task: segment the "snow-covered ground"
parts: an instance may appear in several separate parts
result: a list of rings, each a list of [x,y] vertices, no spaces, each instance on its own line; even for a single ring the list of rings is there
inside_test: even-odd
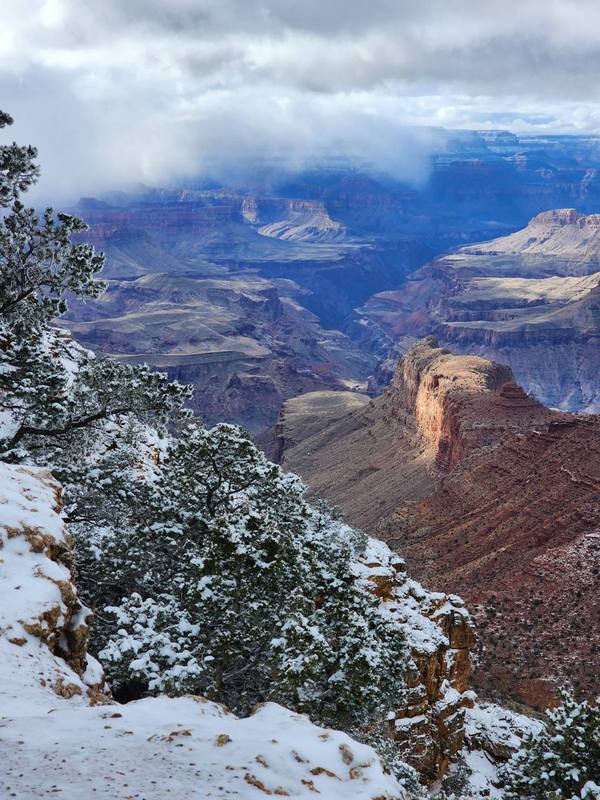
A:
[[[460,754],[460,758],[469,772],[467,797],[473,800],[502,800],[503,794],[496,786],[499,766],[519,748],[526,735],[530,733],[538,734],[544,726],[540,722],[492,703],[478,703],[472,708],[465,709],[465,731],[466,743]]]
[[[62,708],[34,717],[0,718],[0,796],[23,798],[60,797],[64,800],[145,798],[151,800],[244,797],[253,800],[266,795],[313,799],[316,793],[328,800],[401,798],[403,794],[394,778],[385,774],[373,750],[341,733],[318,728],[307,719],[274,704],[263,705],[251,717],[239,719],[220,706],[198,698],[151,698],[123,705],[98,706],[93,708]]]
[[[199,698],[153,698],[123,705],[109,702],[98,690],[102,682],[101,668],[90,656],[82,676],[74,668],[80,663],[87,610],[79,603],[68,566],[68,539],[60,514],[58,488],[47,472],[0,464],[0,798],[27,800],[48,797],[76,800],[99,798],[106,800],[149,800],[217,798],[259,798],[263,795],[313,799],[317,793],[325,800],[385,800],[405,797],[402,788],[392,776],[385,773],[375,751],[342,733],[317,727],[306,718],[274,704],[265,704],[249,717],[241,720],[221,706]]]

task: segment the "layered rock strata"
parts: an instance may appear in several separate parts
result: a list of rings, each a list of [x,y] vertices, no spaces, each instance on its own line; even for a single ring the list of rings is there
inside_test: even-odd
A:
[[[481,355],[509,364],[520,383],[546,405],[568,411],[586,411],[594,413],[600,410],[600,390],[598,348],[600,332],[600,214],[585,216],[570,208],[540,213],[522,231],[490,241],[461,248],[426,265],[398,290],[378,293],[363,308],[364,316],[400,347],[405,350],[415,336],[434,334],[440,342],[458,352]]]
[[[568,414],[547,409],[520,389],[508,368],[475,356],[454,356],[429,339],[418,344],[400,361],[393,382],[383,396],[338,417],[318,432],[306,424],[307,438],[302,438],[302,418],[295,414],[294,443],[287,446],[284,412],[278,443],[284,465],[302,475],[313,491],[337,505],[352,523],[379,535],[406,558],[411,572],[436,590],[461,593],[475,617],[480,633],[473,672],[475,685],[498,697],[513,696],[529,706],[541,708],[553,702],[557,685],[570,685],[580,693],[594,696],[599,688],[597,671],[588,669],[600,648],[600,596],[597,590],[600,565],[600,417]]]

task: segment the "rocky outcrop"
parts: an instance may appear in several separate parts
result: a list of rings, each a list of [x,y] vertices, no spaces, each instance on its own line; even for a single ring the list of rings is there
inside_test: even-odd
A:
[[[339,222],[332,220],[325,206],[322,202],[306,200],[290,200],[285,204],[287,208],[283,209],[284,217],[258,227],[258,233],[264,236],[290,241],[332,242],[350,240],[346,226]]]
[[[448,469],[475,447],[481,445],[483,439],[493,441],[504,426],[516,422],[512,414],[500,422],[498,414],[484,416],[478,405],[489,400],[492,393],[497,395],[498,407],[512,408],[509,386],[515,385],[512,374],[507,367],[476,357],[458,358],[438,347],[436,339],[430,338],[412,348],[400,361],[388,393],[389,405],[400,418],[412,417],[418,435],[432,452],[437,467]],[[527,398],[530,408],[538,410],[538,404]]]
[[[376,294],[363,309],[365,317],[401,347],[415,335],[434,334],[440,342],[458,352],[480,355],[509,364],[519,382],[545,404],[565,410],[596,412],[600,409],[599,357],[597,344],[600,334],[600,215],[585,216],[571,208],[539,213],[524,230],[488,242],[464,247],[425,266],[400,290]]]
[[[405,635],[410,654],[406,677],[407,687],[405,704],[388,718],[389,731],[405,760],[414,767],[429,781],[442,776],[465,743],[465,709],[474,706],[475,694],[469,690],[470,652],[475,642],[473,623],[460,597],[427,591],[417,582],[407,577],[404,560],[382,543],[371,539],[364,562],[364,576],[380,599],[386,612],[397,621]]]
[[[599,689],[597,672],[588,668],[600,643],[597,621],[600,610],[597,589],[600,536],[600,417],[567,414],[547,409],[525,393],[506,367],[472,356],[454,356],[429,339],[416,345],[400,362],[388,391],[359,409],[338,417],[318,432],[306,424],[307,438],[302,438],[302,419],[295,416],[294,444],[283,450],[283,464],[301,474],[314,492],[338,506],[349,521],[379,535],[406,558],[411,572],[435,590],[461,593],[475,617],[480,635],[475,650],[474,685],[501,698],[511,695],[527,705],[541,708],[552,703],[557,685],[569,685],[579,692],[593,696]],[[285,440],[285,415],[280,436]]]
[[[277,427],[277,446],[282,465],[306,478],[314,495],[325,497],[341,508],[351,524],[372,531],[404,501],[413,501],[428,495],[439,483],[445,473],[474,451],[492,447],[509,431],[523,431],[545,426],[554,415],[526,394],[516,384],[509,368],[482,358],[454,356],[430,338],[414,346],[399,362],[392,382],[384,394],[368,403],[356,402],[351,410],[342,394],[327,393],[327,404],[323,394],[294,398],[284,404]]]
[[[108,693],[100,666],[87,652],[88,628],[92,613],[79,601],[72,575],[71,542],[61,517],[61,489],[48,472],[38,469],[0,464],[0,687],[3,711],[20,705],[24,692],[32,693],[38,705],[59,703],[63,700],[87,704],[109,702]]]
[[[600,551],[600,505],[597,500],[600,481],[599,418],[556,416],[540,429],[508,434],[491,450],[483,449],[455,467],[429,496],[415,502],[401,503],[395,513],[380,527],[380,534],[403,552],[417,575],[434,587],[450,591],[459,586],[476,618],[480,635],[474,678],[477,685],[498,698],[511,695],[529,706],[540,708],[553,703],[557,687],[564,684],[592,697],[599,691],[597,671],[588,669],[600,644],[597,621],[600,608],[597,587]]]

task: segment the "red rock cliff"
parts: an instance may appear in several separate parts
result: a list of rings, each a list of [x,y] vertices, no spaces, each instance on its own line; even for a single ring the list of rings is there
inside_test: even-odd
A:
[[[547,410],[527,395],[515,382],[511,370],[506,366],[475,356],[458,357],[439,347],[435,338],[429,337],[416,345],[401,359],[388,394],[393,413],[400,418],[412,418],[418,434],[431,450],[435,463],[439,468],[447,470],[475,448],[496,443],[505,430],[529,428],[532,423],[543,421],[548,415]]]

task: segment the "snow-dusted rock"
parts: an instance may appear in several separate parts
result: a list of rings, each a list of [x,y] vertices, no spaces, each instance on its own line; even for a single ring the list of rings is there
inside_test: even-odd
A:
[[[0,464],[0,714],[10,714],[15,710],[22,715],[50,709],[65,703],[87,704],[92,701],[105,700],[101,693],[104,681],[102,671],[97,662],[86,652],[89,611],[78,599],[70,569],[70,543],[61,515],[60,488],[48,472],[34,468]]]
[[[364,580],[369,582],[382,604],[382,613],[389,614],[403,630],[411,655],[408,677],[407,703],[390,718],[391,731],[405,760],[430,779],[444,774],[450,762],[463,747],[465,709],[473,705],[476,696],[468,690],[469,652],[475,641],[473,624],[461,598],[437,592],[429,592],[419,583],[406,576],[404,561],[383,542],[369,538],[366,554],[361,565]]]
[[[499,761],[508,759],[519,749],[524,738],[529,734],[537,735],[543,730],[544,726],[542,722],[504,708],[496,704],[490,703],[480,703],[467,710],[465,724],[466,743],[470,750],[484,750]]]
[[[496,704],[483,702],[465,710],[465,744],[459,755],[458,763],[464,771],[468,787],[468,797],[472,800],[502,800],[503,794],[496,784],[498,780],[498,768],[520,748],[523,740],[529,734],[538,734],[544,726],[540,721],[509,710]],[[457,767],[451,767],[451,774]]]

